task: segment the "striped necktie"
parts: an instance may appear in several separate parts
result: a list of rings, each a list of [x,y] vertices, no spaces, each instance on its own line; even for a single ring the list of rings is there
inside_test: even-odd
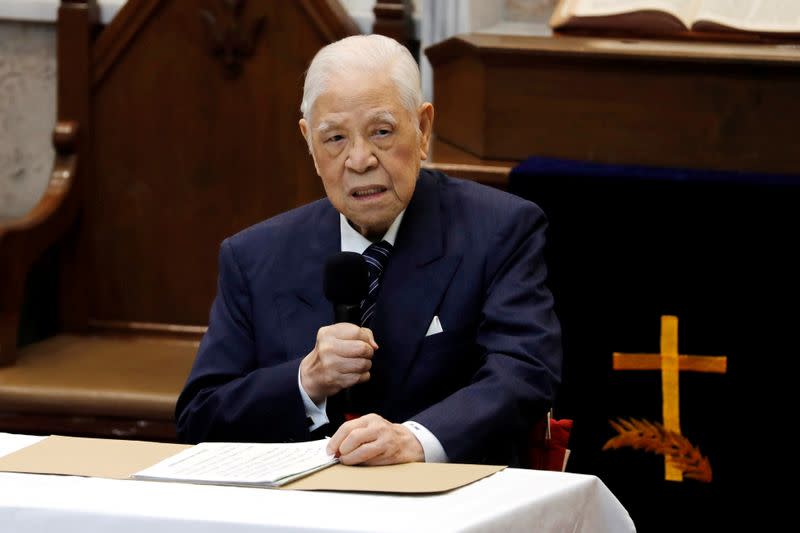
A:
[[[364,251],[363,256],[367,264],[368,270],[368,277],[369,287],[367,296],[361,303],[361,309],[362,313],[361,326],[368,327],[374,314],[375,306],[379,290],[381,276],[393,246],[384,240],[371,245]]]

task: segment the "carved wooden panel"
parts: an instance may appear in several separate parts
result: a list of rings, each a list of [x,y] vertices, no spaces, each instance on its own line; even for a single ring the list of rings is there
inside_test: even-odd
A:
[[[215,289],[218,247],[223,238],[268,217],[325,195],[297,125],[303,74],[314,54],[334,36],[343,38],[349,30],[347,25],[319,28],[314,7],[326,8],[326,2],[231,2],[219,0],[140,2],[138,15],[129,10],[128,21],[138,17],[138,25],[106,29],[97,49],[92,123],[94,183],[88,188],[83,225],[88,234],[90,319],[97,322],[118,320],[175,324],[205,324]],[[108,49],[116,54],[115,63],[107,64]],[[146,20],[142,23],[142,8],[150,9]]]

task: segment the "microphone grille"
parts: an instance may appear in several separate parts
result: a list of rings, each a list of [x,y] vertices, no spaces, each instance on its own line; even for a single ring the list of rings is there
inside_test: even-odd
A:
[[[358,304],[365,298],[368,292],[368,271],[366,261],[362,255],[354,252],[340,252],[329,257],[326,262],[323,283],[324,296],[331,302],[341,304]]]

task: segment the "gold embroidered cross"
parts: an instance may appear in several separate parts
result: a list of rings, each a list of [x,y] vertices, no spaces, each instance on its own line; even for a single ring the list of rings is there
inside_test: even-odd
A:
[[[679,371],[726,373],[727,357],[720,356],[678,355],[678,317],[665,315],[661,317],[660,354],[639,354],[613,353],[613,370],[661,370],[663,425],[665,429],[680,434],[679,391]],[[665,457],[665,479],[671,481],[683,481],[682,471],[675,465],[670,457]]]

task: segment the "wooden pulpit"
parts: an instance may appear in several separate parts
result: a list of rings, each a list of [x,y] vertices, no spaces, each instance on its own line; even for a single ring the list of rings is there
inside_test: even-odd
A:
[[[435,132],[437,139],[482,160],[523,160],[533,155],[617,164],[631,164],[793,174],[800,166],[800,152],[792,146],[800,114],[800,46],[627,40],[573,37],[537,37],[470,34],[452,38],[425,50],[434,70]]]

